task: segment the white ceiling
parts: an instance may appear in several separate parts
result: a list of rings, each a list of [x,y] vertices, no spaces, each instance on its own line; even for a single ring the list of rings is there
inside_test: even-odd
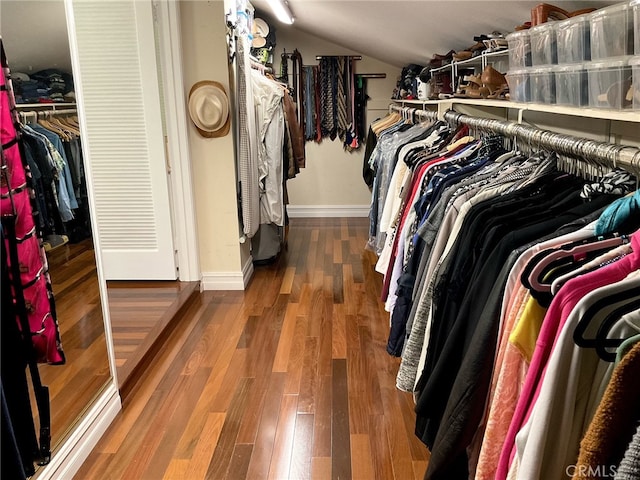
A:
[[[64,4],[63,0],[0,0],[0,32],[2,36],[5,50],[10,67],[13,72],[33,73],[46,68],[57,68],[71,73],[71,61],[67,30]]]
[[[330,0],[287,0],[296,22],[290,27],[273,20],[266,0],[250,0],[257,12],[256,16],[261,16],[276,25],[277,29],[296,28],[337,44],[397,66],[402,66],[412,63],[425,64],[434,53],[444,54],[450,50],[462,50],[472,45],[474,36],[499,31],[506,34],[514,30],[515,26],[530,20],[530,10],[540,1],[440,1],[424,0],[402,1],[366,0],[352,1]],[[556,1],[552,3],[570,11],[589,6],[600,7],[617,2]]]

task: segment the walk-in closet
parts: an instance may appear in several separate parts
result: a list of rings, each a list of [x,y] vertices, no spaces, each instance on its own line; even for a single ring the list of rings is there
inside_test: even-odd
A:
[[[459,480],[640,479],[640,46],[640,0],[535,2],[464,1],[148,0],[3,0],[0,4],[2,75],[0,80],[2,232],[2,478],[12,479],[96,479]]]

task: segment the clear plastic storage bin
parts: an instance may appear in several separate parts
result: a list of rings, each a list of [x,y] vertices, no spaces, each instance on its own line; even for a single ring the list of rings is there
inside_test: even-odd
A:
[[[554,72],[556,89],[556,104],[563,105],[581,107],[589,105],[588,79],[586,70],[584,64],[575,64],[571,65],[559,65],[554,68]]]
[[[590,14],[591,18],[590,24],[591,56],[592,60],[599,60],[614,57],[624,56],[633,54],[634,42],[634,22],[631,4],[625,2],[595,11]]]
[[[531,49],[529,31],[527,30],[512,32],[505,37],[508,43],[509,59],[509,70],[516,70],[531,66]]]
[[[640,55],[640,0],[633,0],[629,3],[632,9],[634,21],[634,25],[635,39],[634,38],[635,46],[635,55]]]
[[[554,66],[548,66],[531,69],[530,74],[531,101],[535,103],[550,104],[555,104],[556,98],[554,72]]]
[[[633,77],[632,86],[628,92],[627,100],[630,96],[632,99],[632,108],[635,110],[640,110],[640,56],[636,56],[631,59],[629,63],[632,68],[632,75]]]
[[[589,94],[589,105],[594,108],[618,109],[616,110],[631,108],[632,103],[629,94],[632,84],[632,68],[629,63],[630,57],[623,57],[616,59],[611,59],[604,61],[590,62],[586,66],[588,72]]]
[[[557,60],[558,64],[573,64],[585,61],[590,60],[591,56],[590,35],[590,19],[589,15],[581,15],[559,22],[555,22],[555,26],[557,43]]]
[[[509,88],[509,96],[511,101],[525,103],[531,101],[530,90],[529,71],[532,69],[519,69],[517,70],[511,70],[507,72],[506,77]]]
[[[557,64],[557,47],[555,26],[555,22],[548,22],[529,29],[531,48],[531,58],[532,66],[542,66]]]

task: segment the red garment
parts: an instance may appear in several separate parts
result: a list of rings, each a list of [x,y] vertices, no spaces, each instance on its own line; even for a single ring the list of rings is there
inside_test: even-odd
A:
[[[382,301],[386,302],[388,295],[394,265],[397,255],[398,244],[405,221],[415,201],[415,197],[420,194],[424,176],[427,170],[430,166],[443,160],[445,157],[438,157],[422,164],[414,174],[411,181],[411,192],[409,196],[408,201],[404,207],[401,218],[395,231],[395,236],[390,259],[384,279],[381,297]]]
[[[54,316],[55,310],[44,249],[41,245],[35,227],[31,202],[32,192],[30,188],[26,188],[26,182],[30,176],[23,163],[17,139],[17,134],[12,113],[13,102],[3,69],[3,74],[0,79],[1,96],[0,101],[0,140],[2,144],[2,161],[7,167],[8,184],[3,175],[0,189],[2,196],[0,204],[2,216],[15,215],[16,239],[5,238],[7,251],[10,251],[10,242],[17,242],[18,257],[25,300],[32,339],[38,363],[61,364],[66,363],[60,340],[57,322]],[[19,319],[14,319],[20,328]],[[6,258],[10,266],[10,258]]]

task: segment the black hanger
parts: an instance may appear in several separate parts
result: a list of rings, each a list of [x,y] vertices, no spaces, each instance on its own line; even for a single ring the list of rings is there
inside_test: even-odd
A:
[[[616,352],[611,352],[606,348],[618,348],[624,340],[618,339],[610,339],[608,336],[610,329],[626,314],[640,309],[640,299],[637,299],[629,303],[621,306],[607,315],[600,326],[596,335],[595,344],[596,351],[603,360],[611,362],[615,361],[616,357]]]
[[[630,301],[638,297],[639,288],[639,282],[634,282],[627,290],[617,292],[603,298],[596,300],[593,304],[589,306],[587,310],[579,320],[574,330],[573,339],[576,345],[583,348],[596,348],[598,344],[597,338],[587,339],[583,335],[597,313],[604,308],[613,304],[624,302],[626,300]],[[616,340],[617,344],[608,341],[602,341],[602,348],[611,348],[619,345],[622,341]],[[605,321],[604,319],[597,333],[599,334]],[[618,308],[626,307],[627,304]],[[615,323],[610,319],[611,324]]]
[[[550,291],[551,285],[543,284],[543,279],[553,268],[563,264],[563,259],[578,255],[587,257],[592,253],[596,254],[592,258],[623,243],[628,243],[629,240],[627,236],[614,235],[596,236],[572,242],[556,247],[543,250],[534,255],[529,261],[523,270],[521,277],[521,282],[523,286],[531,291],[535,291],[539,292]],[[559,260],[559,262],[554,263],[552,262]]]
[[[599,239],[573,246],[569,245],[564,245],[554,252],[550,253],[540,260],[531,270],[528,280],[532,289],[543,292],[551,292],[551,284],[543,283],[546,276],[554,267],[563,264],[568,260],[576,263],[588,258],[588,257],[595,258],[601,254],[629,241],[628,236],[620,236],[606,239]],[[554,262],[561,261],[558,263]]]

